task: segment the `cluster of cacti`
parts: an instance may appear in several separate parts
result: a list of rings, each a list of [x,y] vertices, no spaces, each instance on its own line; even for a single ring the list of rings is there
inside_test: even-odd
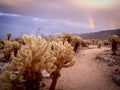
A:
[[[12,41],[17,41],[20,45],[24,45],[24,40],[21,38],[16,38]]]
[[[66,41],[74,47],[74,51],[76,52],[80,47],[80,45],[81,47],[84,41],[81,37],[77,36],[73,36],[72,34],[68,33],[60,35],[53,35],[51,39],[53,41],[58,42],[62,41],[65,42]]]
[[[94,39],[91,40],[92,45],[98,45],[98,41],[100,40]]]
[[[92,45],[92,41],[87,39],[85,40],[83,40],[82,45],[84,47],[89,47],[87,46]]]
[[[110,45],[110,44],[109,40],[101,40],[103,39],[99,40],[97,39],[93,39],[91,40],[87,40],[87,44],[85,45],[97,45],[99,49],[102,45],[106,46]],[[86,41],[85,39],[84,41]]]
[[[4,39],[0,39],[0,49],[1,51],[4,47]]]
[[[10,39],[12,34],[11,33],[7,33],[7,40],[5,39],[1,39],[0,42],[0,53],[3,53],[6,61],[9,61],[11,59],[11,55],[14,54],[16,57],[17,53],[17,52],[20,47],[19,41],[18,43],[16,40],[14,40]]]
[[[103,40],[103,45],[107,46],[111,44],[110,43],[109,40]]]
[[[42,72],[44,69],[49,73],[50,73],[53,80],[53,81],[50,87],[50,90],[55,90],[56,83],[62,67],[69,67],[73,65],[74,63],[73,57],[74,55],[73,49],[70,44],[66,41],[67,42],[62,42],[62,41],[58,43],[53,41],[54,42],[49,42],[44,39],[41,37],[39,36],[37,39],[34,35],[30,36],[25,35],[23,36],[24,44],[18,51],[17,56],[12,57],[12,61],[4,66],[4,70],[0,77],[0,82],[2,86],[2,90],[6,90],[7,87],[7,90],[16,90],[19,88],[23,90],[39,90],[40,88],[40,82],[42,81],[43,77]],[[57,76],[57,80],[56,78]]]
[[[17,52],[20,47],[20,45],[17,41],[3,40],[3,43],[1,43],[2,48],[1,49],[0,53],[3,53],[6,60],[9,61],[11,57],[11,55],[13,52],[16,57],[17,53]]]
[[[120,40],[119,36],[115,35],[112,35],[109,39],[110,43],[111,41],[111,47],[113,48],[111,48],[113,52],[114,55],[116,55],[116,50],[118,49],[117,45],[120,44]]]
[[[98,43],[98,48],[101,48],[102,44],[103,46],[103,41],[101,40],[99,40]]]

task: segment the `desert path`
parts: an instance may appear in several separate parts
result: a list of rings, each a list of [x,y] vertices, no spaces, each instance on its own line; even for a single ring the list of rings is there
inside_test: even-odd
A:
[[[76,62],[74,66],[70,68],[63,68],[61,71],[61,76],[58,80],[57,85],[57,90],[120,90],[120,87],[113,83],[113,82],[106,78],[105,74],[106,73],[102,71],[99,67],[95,60],[96,55],[102,52],[105,52],[103,51],[108,49],[109,48],[104,48],[104,47],[100,49],[99,48],[89,49],[83,50],[75,56],[75,60]],[[104,68],[103,66],[102,68]]]

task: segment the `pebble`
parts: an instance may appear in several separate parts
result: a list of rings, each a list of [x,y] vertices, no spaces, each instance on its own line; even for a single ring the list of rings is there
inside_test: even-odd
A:
[[[113,76],[112,76],[115,83],[120,86],[120,75],[118,74],[113,74]]]

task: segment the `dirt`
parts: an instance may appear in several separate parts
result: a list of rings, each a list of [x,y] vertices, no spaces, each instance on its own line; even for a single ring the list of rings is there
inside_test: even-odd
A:
[[[58,80],[56,89],[59,90],[120,90],[120,87],[115,84],[111,79],[108,74],[109,74],[109,70],[108,72],[109,67],[103,64],[102,65],[102,66],[97,63],[95,57],[96,59],[96,55],[100,53],[104,52],[104,50],[108,50],[111,48],[107,48],[103,47],[103,48],[86,49],[81,51],[82,52],[80,52],[75,56],[75,60],[76,62],[74,66],[70,68],[65,68],[61,70],[61,76]]]

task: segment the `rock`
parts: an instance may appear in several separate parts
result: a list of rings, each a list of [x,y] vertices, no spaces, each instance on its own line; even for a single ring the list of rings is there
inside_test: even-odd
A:
[[[120,70],[118,68],[114,70],[117,72]]]
[[[100,59],[99,60],[103,57],[99,55],[98,55],[97,54],[96,59]]]
[[[4,63],[0,63],[0,74],[1,74],[3,70],[2,69],[4,65]]]
[[[116,57],[115,59],[117,64],[120,64],[120,57]]]
[[[2,72],[2,67],[3,67],[2,63],[0,63],[0,75]]]
[[[45,70],[43,70],[42,73],[44,77],[50,77],[50,74]]]
[[[104,57],[104,62],[110,62],[110,58],[108,57]]]
[[[115,83],[120,86],[120,75],[118,74],[113,74],[112,76]]]
[[[0,75],[2,72],[2,68],[0,66]]]
[[[118,68],[114,70],[114,74],[120,74],[120,70]]]
[[[111,62],[110,62],[106,65],[111,66],[115,65]]]

